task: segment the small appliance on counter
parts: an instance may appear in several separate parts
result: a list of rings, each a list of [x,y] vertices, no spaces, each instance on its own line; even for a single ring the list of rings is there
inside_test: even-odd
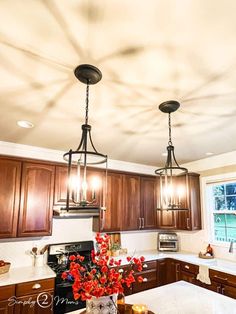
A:
[[[178,237],[176,233],[170,232],[160,232],[162,233],[158,233],[158,240],[157,247],[158,251],[170,252],[174,252],[178,251]]]

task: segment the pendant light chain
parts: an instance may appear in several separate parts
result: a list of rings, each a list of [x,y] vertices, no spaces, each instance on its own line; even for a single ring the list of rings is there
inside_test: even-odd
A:
[[[86,95],[86,107],[85,111],[86,109],[85,120],[85,124],[88,124],[88,112],[89,108],[88,110],[89,104],[89,80],[87,80]]]
[[[168,113],[168,122],[169,134],[169,138],[168,145],[172,145],[171,132],[171,113]]]

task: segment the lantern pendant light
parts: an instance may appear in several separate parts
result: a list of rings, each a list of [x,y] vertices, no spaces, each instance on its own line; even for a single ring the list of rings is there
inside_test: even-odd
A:
[[[98,208],[101,209],[105,209],[105,202],[107,175],[107,156],[97,151],[93,143],[91,135],[91,125],[88,124],[89,96],[89,86],[97,83],[102,79],[102,74],[100,70],[94,66],[87,64],[81,64],[73,71],[78,80],[86,85],[86,98],[85,119],[85,123],[81,126],[82,130],[82,136],[78,147],[75,151],[71,149],[63,155],[64,160],[66,160],[68,164],[68,179],[67,186],[66,207],[62,209],[67,211],[79,209],[82,210]],[[88,166],[96,165],[104,163],[105,169],[103,172],[103,177],[98,183],[99,178],[93,178],[93,180],[88,181]],[[103,195],[102,202],[98,203],[98,189],[103,190]]]
[[[189,191],[188,182],[188,171],[185,167],[180,167],[176,159],[174,151],[174,147],[172,143],[171,132],[171,113],[175,112],[180,106],[179,102],[172,100],[160,104],[159,109],[164,113],[168,113],[168,119],[169,139],[167,149],[167,159],[164,167],[156,170],[155,172],[159,177],[159,203],[157,207],[158,210],[188,210],[188,195]]]

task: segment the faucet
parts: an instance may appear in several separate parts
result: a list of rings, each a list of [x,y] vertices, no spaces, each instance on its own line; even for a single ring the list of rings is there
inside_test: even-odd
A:
[[[229,253],[233,253],[233,248],[234,240],[231,240],[229,249]]]

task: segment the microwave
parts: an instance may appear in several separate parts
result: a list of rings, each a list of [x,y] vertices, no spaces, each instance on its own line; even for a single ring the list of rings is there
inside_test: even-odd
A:
[[[173,252],[179,251],[178,250],[178,237],[176,233],[170,232],[166,232],[164,233],[158,233],[158,237],[157,246],[158,251]]]

